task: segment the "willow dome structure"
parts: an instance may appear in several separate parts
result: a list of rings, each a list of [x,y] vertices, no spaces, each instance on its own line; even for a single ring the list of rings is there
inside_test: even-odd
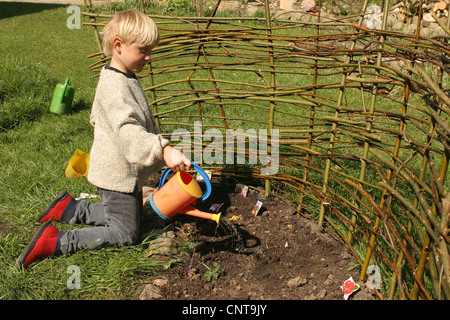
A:
[[[161,34],[160,44],[154,49],[149,69],[141,75],[152,110],[163,133],[186,152],[193,152],[194,160],[215,174],[232,175],[240,179],[252,179],[256,185],[294,205],[299,215],[312,219],[336,236],[361,266],[360,281],[369,278],[371,266],[379,266],[383,281],[378,293],[386,299],[450,299],[449,221],[450,217],[450,199],[447,175],[450,148],[449,45],[449,24],[435,16],[442,32],[428,37],[421,35],[421,11],[415,33],[409,34],[386,29],[390,2],[386,0],[379,14],[380,27],[368,28],[366,24],[368,1],[363,2],[359,15],[333,19],[321,17],[321,4],[308,22],[275,14],[268,0],[259,9],[259,14],[251,17],[218,15],[222,0],[218,0],[208,16],[169,16],[148,14],[156,21]],[[102,28],[112,15],[85,12],[100,49]],[[96,74],[108,60],[100,52],[91,54],[90,59],[97,59],[90,67]]]

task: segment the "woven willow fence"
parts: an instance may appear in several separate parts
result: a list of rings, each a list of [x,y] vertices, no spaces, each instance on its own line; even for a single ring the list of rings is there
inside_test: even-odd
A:
[[[320,11],[313,22],[247,17],[215,17],[220,0],[209,17],[175,17],[151,15],[158,25],[161,35],[160,44],[154,49],[149,70],[140,75],[148,93],[150,105],[162,132],[175,144],[183,141],[184,151],[193,151],[195,160],[215,174],[222,174],[255,181],[256,186],[293,204],[299,214],[314,220],[333,234],[351,252],[361,268],[361,281],[373,276],[370,272],[376,265],[381,271],[382,286],[377,292],[380,297],[391,299],[450,299],[449,220],[450,198],[446,181],[450,143],[448,80],[450,47],[446,43],[449,34],[447,26],[441,23],[448,36],[429,38],[384,30],[387,14],[383,15],[383,29],[372,30],[362,27],[363,14],[354,22],[321,20]],[[234,162],[206,163],[203,158],[212,148],[224,160],[228,146],[221,148],[230,129],[242,129],[248,142],[244,158],[233,141]],[[267,154],[279,154],[276,174],[263,175],[263,169],[274,163],[254,161],[255,151],[250,146],[251,132],[267,132]],[[83,13],[89,20],[100,49],[101,37],[99,31],[112,16],[89,12]],[[95,60],[90,67],[96,74],[107,61],[100,52],[90,55]],[[272,16],[267,2],[263,9],[266,17]],[[365,13],[367,1],[360,10]],[[174,139],[174,132],[183,132]],[[386,1],[384,13],[390,2]]]

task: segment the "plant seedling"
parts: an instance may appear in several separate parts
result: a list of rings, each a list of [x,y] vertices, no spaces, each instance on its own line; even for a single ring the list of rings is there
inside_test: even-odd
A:
[[[212,280],[212,279],[216,280],[223,274],[223,270],[220,268],[220,264],[218,263],[214,263],[213,267],[208,269],[204,274],[205,278],[208,282]]]

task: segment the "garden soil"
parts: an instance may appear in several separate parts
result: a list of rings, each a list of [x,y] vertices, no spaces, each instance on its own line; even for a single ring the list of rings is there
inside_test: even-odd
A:
[[[218,225],[214,221],[178,214],[168,222],[164,222],[147,206],[147,225],[154,228],[156,223],[165,231],[150,244],[148,257],[163,260],[163,264],[157,275],[148,279],[148,283],[137,299],[194,300],[218,299],[223,300],[235,299],[240,300],[343,300],[345,296],[340,286],[351,277],[356,281],[360,278],[357,270],[353,268],[356,264],[343,246],[314,222],[296,214],[294,209],[283,201],[273,196],[265,197],[264,192],[250,187],[246,196],[236,191],[236,181],[230,178],[216,179],[212,178],[212,195],[202,203],[197,203],[196,208],[209,212],[215,212],[210,208],[214,204],[221,204],[222,222]],[[356,300],[374,300],[375,298],[363,283],[357,282],[360,288],[348,298]],[[258,200],[262,205],[256,217],[252,212]],[[231,222],[233,215],[237,220]]]

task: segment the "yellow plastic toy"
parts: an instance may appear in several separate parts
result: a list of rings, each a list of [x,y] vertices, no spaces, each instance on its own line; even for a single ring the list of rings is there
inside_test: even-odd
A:
[[[67,178],[80,178],[87,175],[88,168],[89,164],[89,154],[86,153],[78,149],[76,149],[70,160],[68,165],[65,171],[65,174]]]

